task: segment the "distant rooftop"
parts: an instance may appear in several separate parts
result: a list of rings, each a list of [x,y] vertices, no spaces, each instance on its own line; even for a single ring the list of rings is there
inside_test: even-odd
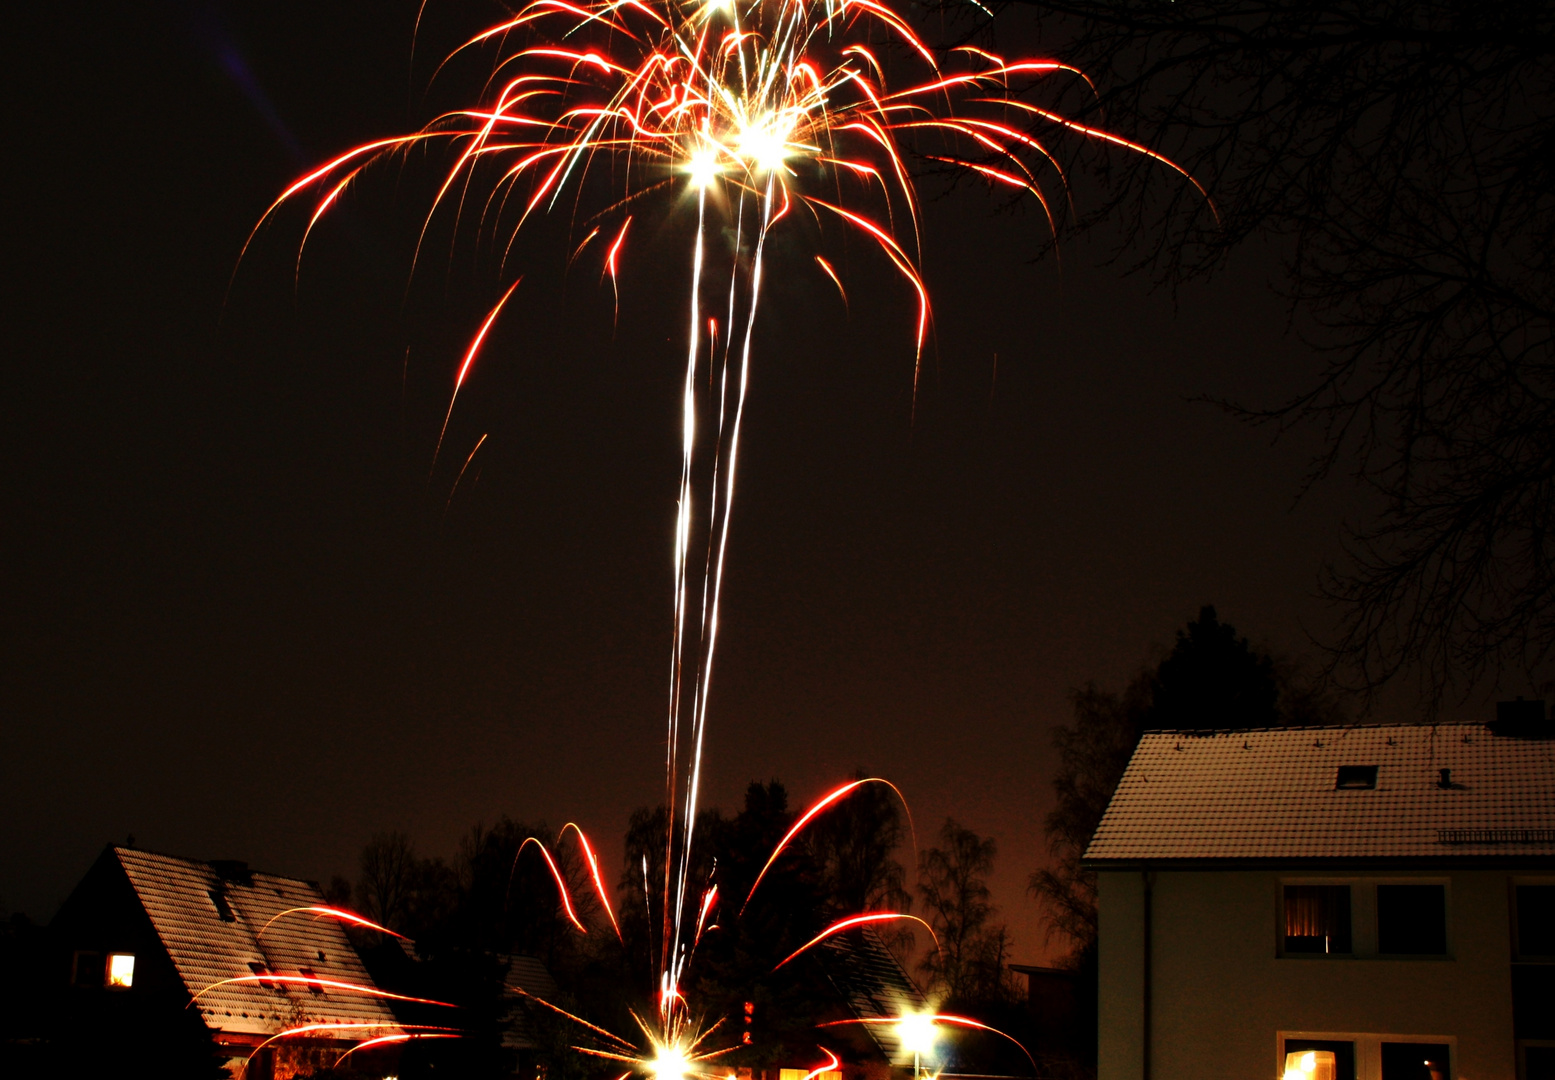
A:
[[[374,985],[338,921],[301,912],[285,916],[264,929],[271,919],[290,909],[324,903],[317,886],[309,881],[249,871],[243,863],[205,862],[117,846],[111,852],[126,874],[191,997],[224,979],[252,976],[261,971],[294,975],[304,971],[320,978],[370,987]],[[211,1030],[269,1036],[300,1012],[312,1020],[394,1024],[395,1019],[385,1002],[366,995],[327,987],[317,994],[307,987],[249,982],[222,985],[200,996],[195,1006]]]
[[[1213,732],[1150,732],[1140,742],[1084,858],[1088,865],[1164,860],[1251,860],[1508,857],[1555,860],[1555,740],[1495,736],[1482,723],[1285,728]]]
[[[855,1019],[874,1020],[899,1017],[907,1012],[927,1012],[927,1000],[873,926],[864,926],[828,939],[817,948],[816,955],[825,974]],[[862,1025],[870,1039],[892,1061],[905,1057],[895,1024],[867,1023]]]

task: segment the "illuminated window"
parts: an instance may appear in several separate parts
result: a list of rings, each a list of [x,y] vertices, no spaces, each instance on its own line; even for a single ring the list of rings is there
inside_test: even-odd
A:
[[[1336,1063],[1333,1051],[1307,1049],[1287,1052],[1283,1080],[1334,1080]]]
[[[128,953],[110,953],[107,958],[106,979],[108,989],[127,990],[132,988],[135,969],[135,955]]]
[[[1355,1061],[1355,1045],[1352,1041],[1287,1039],[1284,1041],[1285,1063],[1284,1080],[1356,1080]]]
[[[1287,954],[1348,954],[1352,952],[1350,887],[1346,885],[1285,885],[1283,891],[1283,952]]]

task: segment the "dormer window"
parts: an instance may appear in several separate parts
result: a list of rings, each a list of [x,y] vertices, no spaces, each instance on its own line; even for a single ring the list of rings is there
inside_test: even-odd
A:
[[[1349,765],[1338,767],[1335,790],[1366,790],[1375,789],[1377,784],[1378,765]]]
[[[209,890],[208,894],[220,919],[225,922],[236,922],[236,917],[223,890],[218,888]]]

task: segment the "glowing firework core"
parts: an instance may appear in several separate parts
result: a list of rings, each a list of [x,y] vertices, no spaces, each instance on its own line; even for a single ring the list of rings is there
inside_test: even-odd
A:
[[[723,170],[718,160],[719,150],[711,147],[704,147],[693,150],[685,167],[694,188],[706,188],[714,182]]]
[[[656,1080],[685,1080],[691,1068],[691,1063],[684,1051],[677,1045],[658,1046],[656,1055],[648,1064],[648,1073]]]

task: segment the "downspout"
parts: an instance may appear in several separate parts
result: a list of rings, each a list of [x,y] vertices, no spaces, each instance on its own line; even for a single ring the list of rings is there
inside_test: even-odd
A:
[[[1145,869],[1142,873],[1143,895],[1143,1022],[1142,1080],[1152,1080],[1152,1002],[1153,874]]]

